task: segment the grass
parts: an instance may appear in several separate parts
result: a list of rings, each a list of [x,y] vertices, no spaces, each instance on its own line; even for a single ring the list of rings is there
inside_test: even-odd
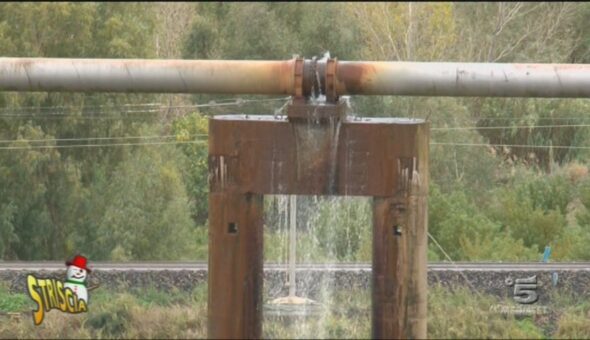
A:
[[[492,296],[486,295],[479,296],[472,293],[465,288],[459,288],[452,291],[438,286],[429,289],[428,320],[428,336],[432,338],[530,338],[543,338],[543,332],[541,328],[535,325],[530,317],[518,321],[511,315],[506,316],[490,312],[490,306],[498,304],[512,304]]]
[[[4,285],[0,285],[0,311],[11,312],[19,311],[23,309],[30,304],[31,300],[27,295],[23,294],[10,294],[8,288]]]
[[[28,311],[16,318],[0,314],[0,338],[206,338],[207,290],[205,285],[198,286],[191,292],[174,291],[165,293],[152,287],[141,289],[122,289],[112,292],[98,289],[92,293],[88,313],[73,315],[54,310],[48,312],[41,326],[34,326],[30,311],[35,305],[25,294],[9,293],[6,287],[0,285],[0,309],[5,312]],[[428,337],[434,338],[590,338],[590,297],[576,297],[570,294],[557,295],[549,315],[519,317],[490,312],[490,306],[497,304],[512,304],[492,296],[474,294],[463,288],[451,289],[435,286],[429,288],[428,305]],[[355,292],[343,291],[334,292],[326,313],[318,317],[312,317],[303,322],[296,322],[267,316],[263,325],[263,337],[268,338],[370,338],[370,294],[369,290]]]

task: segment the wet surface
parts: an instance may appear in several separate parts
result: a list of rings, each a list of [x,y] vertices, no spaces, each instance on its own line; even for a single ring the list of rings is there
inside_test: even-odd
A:
[[[426,120],[413,118],[409,118],[369,117],[349,117],[342,123],[353,123],[376,124],[423,124]],[[287,122],[288,120],[286,116],[282,115],[272,116],[274,115],[253,115],[236,114],[232,115],[220,115],[212,117],[212,119],[217,120],[255,121],[268,121]]]

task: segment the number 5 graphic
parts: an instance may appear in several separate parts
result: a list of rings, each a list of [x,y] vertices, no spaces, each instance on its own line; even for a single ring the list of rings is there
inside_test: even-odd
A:
[[[538,300],[538,295],[536,291],[537,285],[536,274],[531,277],[522,279],[516,279],[514,287],[514,300],[519,303],[524,304],[532,304]]]

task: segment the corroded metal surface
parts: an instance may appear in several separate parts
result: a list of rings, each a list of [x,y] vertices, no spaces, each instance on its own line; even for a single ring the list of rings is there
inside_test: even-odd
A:
[[[260,304],[261,285],[262,226],[258,218],[263,208],[258,198],[265,194],[329,195],[357,195],[374,197],[373,308],[373,337],[378,338],[409,337],[418,338],[426,336],[426,199],[428,183],[428,123],[421,120],[401,119],[330,119],[319,123],[311,119],[289,120],[284,117],[262,116],[217,116],[209,120],[210,237],[209,260],[209,338],[260,338],[260,326],[246,328],[244,321],[259,323],[263,316]],[[241,221],[236,226],[231,223],[237,220]],[[249,201],[245,197],[256,198]]]
[[[415,158],[399,158],[397,184],[398,192],[391,198],[376,198],[373,203],[373,258],[372,305],[372,339],[426,338],[427,306],[427,271],[427,213],[428,167],[426,149],[418,150]]]
[[[62,91],[85,92],[92,91],[125,92],[198,93],[216,93],[290,95],[301,97],[324,94],[329,102],[334,102],[342,95],[398,95],[421,96],[481,96],[506,97],[590,97],[590,64],[518,64],[484,63],[414,62],[340,61],[332,58],[310,59],[297,58],[283,61],[188,60],[108,59],[10,58],[0,58],[0,91]]]
[[[302,100],[293,100],[286,108],[286,112],[287,116],[291,122],[298,121],[323,122],[330,120],[342,120],[346,118],[346,114],[347,106],[345,102],[341,100],[334,104],[328,104],[324,103],[320,104],[314,104],[313,102]]]
[[[106,59],[15,58],[0,58],[0,91],[59,91],[82,92],[147,92],[170,93],[194,93],[261,94],[294,95],[294,60],[280,61],[193,60]]]
[[[469,96],[502,97],[590,97],[590,64],[526,64],[480,63],[422,62],[350,62],[342,61],[338,63],[336,92],[340,94],[389,95],[430,96]]]
[[[334,189],[330,194],[337,195],[391,197],[397,192],[398,159],[410,159],[416,156],[416,147],[427,147],[422,140],[417,140],[417,135],[428,135],[428,123],[421,120],[407,119],[365,118],[358,121],[349,119],[331,124],[289,123],[284,117],[276,118],[272,116],[217,116],[209,121],[209,139],[211,191],[223,190],[223,184],[232,183],[240,193],[322,195],[330,193],[329,173],[333,173]]]
[[[250,338],[260,338],[262,328],[262,312],[263,256],[262,248],[263,232],[263,202],[262,195],[247,193],[239,193],[231,183],[225,183],[223,191],[212,191],[209,195],[209,244],[208,309],[208,330],[209,338],[237,339]]]
[[[262,248],[262,194],[361,195],[374,197],[373,305],[373,338],[426,337],[426,248],[428,168],[428,123],[410,120],[347,120],[333,107],[312,108],[308,99],[324,94],[329,103],[336,103],[341,95],[489,96],[498,97],[590,97],[590,65],[548,64],[423,63],[413,62],[342,62],[326,57],[320,60],[296,58],[285,61],[155,60],[11,58],[0,58],[0,91],[19,91],[210,93],[293,95],[296,106],[290,107],[289,120],[271,117],[219,117],[209,121],[209,172],[210,182],[209,205],[209,338],[259,338],[261,334]]]

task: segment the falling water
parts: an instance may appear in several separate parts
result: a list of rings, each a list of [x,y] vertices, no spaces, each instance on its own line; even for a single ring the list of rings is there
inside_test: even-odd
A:
[[[265,197],[265,263],[279,263],[284,270],[275,274],[281,279],[266,280],[264,289],[263,332],[264,337],[279,338],[370,338],[370,288],[367,283],[351,290],[351,279],[336,272],[336,264],[343,262],[370,262],[372,245],[372,215],[369,198],[274,195]],[[294,125],[295,140],[297,153],[296,162],[298,176],[320,169],[326,171],[329,195],[335,192],[338,148],[342,121],[334,118],[321,123],[313,111],[305,123]],[[317,106],[327,105],[325,95],[314,88],[309,102]],[[323,155],[328,155],[327,166],[309,166]],[[313,270],[296,267],[311,263],[322,265]],[[276,120],[284,107],[274,113]],[[345,98],[347,108],[351,108],[349,98]],[[328,52],[323,58],[329,58]]]
[[[289,230],[289,297],[291,298],[295,297],[296,281],[295,279],[296,277],[296,217],[297,207],[295,194],[290,196],[289,205],[290,208],[289,213],[289,223],[290,221]]]
[[[338,151],[340,132],[340,128],[342,123],[339,119],[335,119],[331,118],[329,124],[329,131],[332,135],[329,164],[330,164],[329,173],[328,186],[329,184],[328,192],[331,194],[335,192],[336,186],[336,180],[337,158]]]
[[[285,338],[347,338],[370,337],[370,288],[366,285],[352,291],[347,285],[349,279],[343,274],[336,274],[336,264],[344,262],[369,262],[371,251],[371,220],[370,199],[364,197],[294,196],[267,196],[265,203],[266,208],[265,217],[266,224],[265,237],[265,263],[279,263],[284,270],[275,274],[283,279],[270,279],[265,282],[265,302],[263,332],[264,337]],[[319,269],[309,270],[300,267],[312,263],[319,264]],[[290,303],[276,305],[277,300]],[[296,240],[291,237],[296,231]],[[292,260],[295,253],[296,261]],[[289,300],[293,295],[296,299]],[[295,249],[291,248],[294,243]]]

